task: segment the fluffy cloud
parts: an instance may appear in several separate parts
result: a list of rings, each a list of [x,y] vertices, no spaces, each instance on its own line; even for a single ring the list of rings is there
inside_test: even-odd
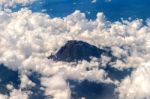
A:
[[[10,93],[10,96],[8,96],[0,94],[0,99],[28,99],[28,94],[27,93],[20,90],[13,89]]]
[[[40,13],[35,13],[25,8],[17,12],[11,12],[0,11],[0,47],[1,45],[0,54],[0,63],[5,64],[9,68],[14,70],[18,70],[21,74],[21,84],[20,89],[30,85],[34,86],[34,84],[28,79],[27,75],[31,70],[38,73],[42,75],[40,80],[44,88],[45,95],[49,95],[54,97],[54,99],[71,99],[70,93],[71,94],[69,86],[66,80],[71,79],[81,81],[86,80],[96,82],[111,83],[118,84],[119,87],[117,88],[119,95],[120,99],[125,99],[131,97],[131,99],[135,97],[146,98],[150,96],[149,86],[148,83],[150,83],[149,76],[150,69],[149,71],[150,43],[149,39],[150,37],[150,25],[142,25],[142,20],[139,19],[131,21],[126,21],[124,20],[121,22],[118,21],[113,23],[107,21],[102,13],[97,13],[97,19],[92,21],[85,18],[85,14],[80,12],[81,11],[76,11],[72,14],[66,17],[62,18],[51,18],[50,16]],[[105,67],[109,61],[111,57],[106,56],[102,56],[101,60],[94,59],[90,62],[84,61],[78,63],[54,62],[56,61],[46,59],[49,55],[57,52],[57,50],[69,40],[73,40],[73,39],[85,41],[94,45],[98,47],[108,47],[112,48],[113,54],[118,60],[115,62],[110,63],[114,68],[119,69],[130,68],[134,68],[132,75],[126,78],[121,82],[117,83],[109,78],[105,70],[98,68],[101,67]],[[23,97],[26,99],[28,98],[28,93],[18,90],[13,89],[10,95],[11,99],[19,99]],[[130,86],[130,88],[126,88],[125,86]],[[90,67],[89,71],[85,70]],[[5,97],[6,96],[0,95],[0,97]],[[148,20],[146,24],[150,24]],[[141,69],[145,67],[147,69]],[[98,63],[101,62],[101,65]]]
[[[10,95],[9,99],[28,99],[28,94],[27,93],[20,90],[17,90],[16,89],[12,90],[12,92],[10,94]]]
[[[131,76],[132,77],[128,77],[124,79],[121,83],[119,88],[118,89],[121,94],[118,96],[122,99],[149,99],[150,97],[150,84],[149,86],[150,78],[149,80],[150,72],[149,74],[150,70],[150,63],[144,63],[146,64],[141,64],[141,66],[135,70]]]
[[[5,8],[11,7],[16,5],[17,4],[25,5],[29,3],[31,3],[36,0],[0,0],[0,6],[4,7]]]
[[[68,85],[64,79],[65,78],[60,77],[62,76],[56,75],[50,78],[41,78],[42,85],[46,87],[45,92],[46,95],[53,96],[54,99],[62,99],[60,98],[66,99],[70,99],[71,95],[70,89]]]
[[[8,96],[0,94],[0,99],[8,99]]]

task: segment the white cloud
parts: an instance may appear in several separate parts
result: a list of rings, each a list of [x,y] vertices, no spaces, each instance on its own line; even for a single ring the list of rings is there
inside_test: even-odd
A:
[[[35,86],[35,83],[32,82],[27,76],[28,75],[23,74],[20,76],[21,82],[20,88],[21,86],[22,90],[23,88],[27,88],[28,86],[32,87],[30,86]]]
[[[12,90],[12,92],[10,94],[10,95],[9,99],[28,99],[28,94],[27,93],[20,90],[17,90],[16,89]]]
[[[133,21],[128,21],[116,22],[112,23],[105,20],[105,17],[102,12],[97,14],[97,19],[92,21],[85,18],[85,14],[80,12],[81,11],[76,11],[72,14],[66,17],[62,18],[51,18],[47,15],[40,13],[34,13],[29,10],[25,8],[17,12],[10,12],[0,11],[0,63],[3,63],[10,68],[14,70],[18,69],[22,75],[21,86],[25,87],[28,85],[32,85],[32,82],[23,74],[29,72],[29,70],[36,71],[42,75],[41,81],[43,86],[45,86],[45,94],[54,96],[57,99],[70,99],[70,90],[69,86],[66,81],[68,79],[72,79],[80,81],[87,80],[97,82],[111,83],[115,83],[111,79],[107,77],[107,73],[102,69],[98,69],[99,65],[103,67],[109,62],[110,58],[109,56],[103,56],[100,62],[102,62],[102,66],[94,59],[90,62],[82,61],[77,64],[61,62],[55,62],[52,60],[48,60],[47,57],[51,54],[56,52],[66,41],[74,39],[78,40],[82,40],[94,45],[98,47],[111,47],[115,56],[119,58],[123,56],[126,57],[125,61],[118,60],[111,65],[118,69],[129,68],[131,67],[135,69],[131,77],[125,78],[120,84],[118,88],[120,98],[129,98],[125,95],[135,96],[134,95],[138,94],[138,97],[149,97],[149,85],[150,81],[148,77],[149,75],[149,68],[147,65],[149,65],[150,49],[149,45],[150,45],[149,39],[150,35],[150,25],[142,25],[142,20],[138,19]],[[11,92],[11,97],[23,97],[28,98],[28,93],[24,92],[18,90]],[[146,68],[144,74],[141,70],[145,63],[147,63]],[[124,86],[131,86],[127,90]],[[86,71],[87,66],[91,71]],[[21,99],[19,98],[11,98],[14,99]],[[133,94],[129,93],[133,91]]]
[[[25,5],[31,3],[35,1],[36,0],[0,0],[0,6],[3,6],[4,8],[8,8],[16,5],[17,4]]]
[[[0,99],[8,99],[8,96],[0,94]]]
[[[70,89],[68,85],[64,79],[60,76],[58,75],[56,75],[50,78],[43,78],[41,79],[42,85],[46,87],[45,92],[45,94],[49,96],[53,96],[53,99],[70,99],[71,98],[71,94]]]
[[[149,78],[150,74],[150,63],[144,63],[146,64],[141,64],[141,67],[137,68],[133,73],[131,77],[127,77],[127,78],[123,80],[119,88],[118,89],[120,93],[119,97],[121,98],[119,99],[149,99],[150,97],[150,84],[149,86],[150,80]]]
[[[95,3],[96,3],[97,0],[93,0],[90,2]]]

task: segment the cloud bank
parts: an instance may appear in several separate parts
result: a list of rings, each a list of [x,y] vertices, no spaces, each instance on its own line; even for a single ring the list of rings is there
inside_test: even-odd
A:
[[[0,64],[3,64],[9,68],[13,70],[18,70],[20,74],[21,82],[19,89],[17,89],[10,85],[8,85],[8,89],[10,89],[10,95],[5,95],[1,94],[0,97],[2,99],[20,99],[20,97],[24,99],[28,99],[31,94],[30,90],[23,90],[30,87],[37,85],[29,79],[28,76],[32,72],[38,72],[41,76],[39,79],[41,83],[41,87],[40,89],[44,91],[44,94],[50,98],[57,99],[71,99],[71,92],[69,83],[67,81],[68,79],[80,81],[88,80],[89,81],[99,83],[101,82],[114,84],[117,86],[116,90],[118,94],[115,94],[121,99],[139,99],[150,98],[150,90],[149,86],[150,80],[149,78],[150,74],[150,60],[149,62],[150,54],[150,22],[148,19],[144,25],[142,20],[138,19],[131,21],[124,20],[111,23],[105,19],[104,13],[98,13],[96,20],[88,20],[83,12],[77,11],[66,17],[62,18],[52,18],[46,14],[40,13],[34,13],[26,8],[24,8],[17,12],[10,12],[0,11],[0,47],[1,45],[0,54]],[[47,59],[48,56],[57,52],[58,49],[65,44],[69,40],[81,40],[87,42],[96,46],[100,48],[103,47],[110,47],[114,56],[118,58],[115,62],[111,62],[109,56],[104,56],[100,59],[93,58],[91,62],[83,61],[78,63],[56,62],[50,59]],[[132,74],[121,81],[113,80],[107,76],[107,72],[103,69],[98,68],[101,67],[106,67],[108,62],[111,66],[119,70],[134,68]],[[29,1],[16,1],[14,2],[21,3],[26,3]],[[87,71],[86,68],[92,68]],[[5,1],[1,1],[2,4]]]

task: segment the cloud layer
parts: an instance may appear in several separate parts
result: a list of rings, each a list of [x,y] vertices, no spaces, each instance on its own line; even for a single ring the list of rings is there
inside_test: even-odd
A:
[[[86,80],[99,83],[101,82],[114,84],[117,86],[116,91],[120,94],[115,94],[121,99],[139,99],[150,98],[150,90],[149,85],[150,81],[149,77],[150,67],[150,60],[149,62],[150,54],[150,22],[148,19],[145,25],[142,20],[138,19],[131,21],[122,20],[121,22],[117,21],[117,22],[112,23],[106,20],[103,13],[98,13],[96,20],[90,20],[86,19],[85,14],[77,11],[66,17],[62,18],[52,18],[46,14],[40,13],[34,13],[25,7],[19,11],[10,13],[11,12],[0,11],[0,47],[1,45],[0,54],[0,64],[3,64],[9,68],[13,70],[18,70],[20,74],[21,84],[19,89],[11,88],[9,96],[5,95],[0,95],[0,99],[20,99],[21,96],[25,99],[28,99],[31,92],[22,90],[35,85],[27,76],[32,72],[38,72],[41,76],[40,81],[42,86],[40,90],[44,90],[45,95],[53,97],[55,99],[71,99],[71,92],[69,84],[67,81],[69,79],[73,80],[82,81]],[[59,48],[65,44],[69,40],[81,40],[87,42],[96,46],[100,48],[103,47],[111,47],[113,54],[118,59],[114,62],[110,62],[110,57],[104,56],[100,59],[93,58],[92,62],[82,61],[78,63],[56,62],[46,58],[50,55],[56,53]],[[134,68],[134,70],[132,74],[121,81],[113,80],[107,76],[107,72],[103,69],[99,69],[99,67],[106,67],[108,62],[112,65],[111,66],[119,70]],[[14,2],[21,3],[26,3],[29,1],[16,1]],[[88,72],[86,68],[91,68]],[[1,1],[2,3],[5,1]]]

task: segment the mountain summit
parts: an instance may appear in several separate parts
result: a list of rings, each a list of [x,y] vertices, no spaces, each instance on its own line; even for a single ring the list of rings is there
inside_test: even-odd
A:
[[[91,56],[92,57],[100,58],[101,54],[108,52],[102,49],[100,49],[95,46],[85,42],[84,41],[70,40],[71,41],[67,41],[67,43],[62,47],[61,47],[55,55],[52,55],[47,58],[52,59],[59,61],[73,62],[78,61],[85,60],[89,61],[91,60]]]

